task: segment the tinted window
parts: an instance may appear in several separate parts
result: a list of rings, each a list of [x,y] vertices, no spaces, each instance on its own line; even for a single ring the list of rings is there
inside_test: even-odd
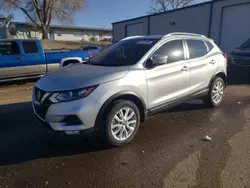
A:
[[[24,51],[24,53],[29,54],[31,54],[38,53],[38,49],[37,45],[35,41],[23,41],[22,43]]]
[[[99,48],[97,47],[90,46],[89,49],[90,50],[97,50]]]
[[[20,54],[20,51],[17,43],[15,42],[0,42],[0,55],[11,55]]]
[[[206,41],[206,43],[209,49],[210,52],[214,47],[212,43],[208,41]]]
[[[82,48],[81,46],[82,50],[89,50],[89,47],[87,46]]]
[[[187,40],[187,43],[189,50],[191,60],[193,58],[198,58],[204,56],[206,53],[207,55],[207,48],[204,42],[200,40]]]
[[[164,44],[155,52],[155,55],[164,56],[168,56],[168,58],[167,62],[170,63],[176,62],[179,61],[184,60],[184,55],[183,44],[181,40],[174,40],[176,41],[171,41]]]
[[[156,39],[129,39],[131,40],[126,40],[118,42],[114,44],[108,48],[99,53],[95,56],[89,61],[89,64],[104,66],[123,66],[136,64],[145,54],[158,40]]]
[[[91,46],[86,46],[81,49],[83,50],[87,50],[85,51],[90,50],[97,50],[98,48],[99,47]]]

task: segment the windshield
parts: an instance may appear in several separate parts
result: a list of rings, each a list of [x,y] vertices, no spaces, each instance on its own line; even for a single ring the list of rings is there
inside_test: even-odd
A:
[[[131,39],[129,40],[121,41],[115,44],[104,50],[95,56],[90,60],[88,64],[104,66],[126,66],[136,64],[143,56],[158,40],[156,39]]]
[[[250,39],[248,39],[245,43],[240,46],[240,48],[245,49],[250,49]]]

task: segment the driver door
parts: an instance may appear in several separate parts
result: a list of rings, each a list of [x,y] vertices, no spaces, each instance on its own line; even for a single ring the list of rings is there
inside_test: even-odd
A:
[[[148,104],[150,109],[159,107],[169,103],[187,96],[190,92],[190,76],[189,61],[185,59],[186,55],[184,52],[184,45],[183,40],[175,40],[169,41],[165,43],[158,49],[157,49],[153,55],[158,56],[167,56],[167,63],[162,65],[156,65],[153,67],[145,70],[147,79],[148,91]]]

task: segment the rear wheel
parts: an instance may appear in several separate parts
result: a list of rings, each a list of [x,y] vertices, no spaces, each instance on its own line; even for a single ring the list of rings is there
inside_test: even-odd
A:
[[[137,107],[133,102],[125,100],[115,101],[111,110],[108,114],[106,121],[105,130],[105,135],[106,139],[111,145],[116,146],[121,146],[130,143],[134,138],[138,130],[140,122],[140,115],[139,111]]]
[[[224,80],[220,77],[216,77],[213,81],[210,88],[208,96],[204,99],[203,98],[204,103],[208,105],[210,107],[215,107],[219,106],[222,102],[224,97],[225,89],[225,84]]]

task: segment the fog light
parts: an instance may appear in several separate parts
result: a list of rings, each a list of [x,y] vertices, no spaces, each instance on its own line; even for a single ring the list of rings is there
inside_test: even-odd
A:
[[[60,122],[64,120],[66,116],[62,116],[52,115],[48,115],[46,118],[46,122],[55,123],[56,123]]]
[[[71,116],[67,116],[65,119],[64,118],[61,122],[65,124],[64,126],[71,126],[82,125],[83,124],[80,119],[76,116],[74,115],[69,115]]]

